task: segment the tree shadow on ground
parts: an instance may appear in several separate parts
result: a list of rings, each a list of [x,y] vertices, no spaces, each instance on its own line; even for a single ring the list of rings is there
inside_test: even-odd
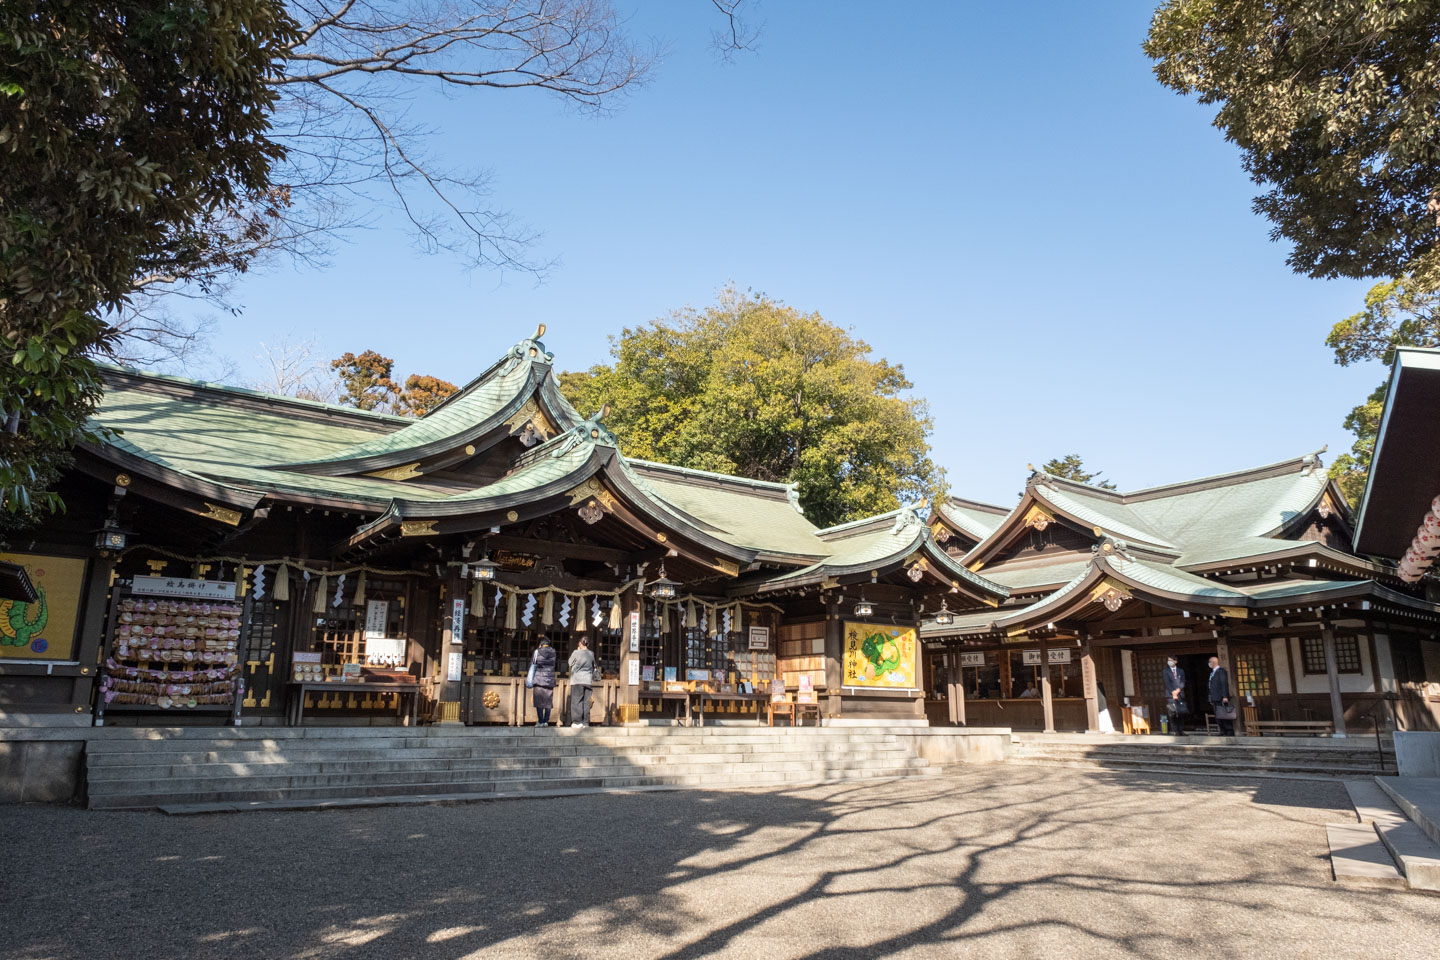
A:
[[[466,804],[173,818],[32,807],[0,809],[0,843],[7,852],[7,914],[0,957],[230,957],[279,958],[644,956],[677,959],[727,955],[842,960],[896,956],[950,956],[981,949],[986,956],[1085,955],[1160,958],[1254,954],[1260,932],[1294,955],[1363,956],[1383,952],[1373,924],[1434,924],[1440,905],[1434,898],[1348,891],[1335,886],[1314,854],[1325,845],[1320,823],[1336,820],[1332,784],[1244,785],[1024,767],[990,767],[950,776],[793,789],[618,794]],[[1274,816],[1276,806],[1311,815]]]

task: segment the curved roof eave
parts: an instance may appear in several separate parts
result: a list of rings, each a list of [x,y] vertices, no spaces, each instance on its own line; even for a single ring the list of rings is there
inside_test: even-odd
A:
[[[127,449],[123,446],[105,442],[82,441],[77,448],[126,471],[136,473],[172,489],[202,497],[209,497],[230,506],[251,510],[265,499],[267,495],[245,487],[222,483],[153,458],[140,448]]]
[[[427,419],[440,413],[444,405],[400,430],[323,459],[281,464],[276,468],[322,474],[363,474],[424,460],[447,453],[481,438],[503,426],[507,420],[520,412],[549,373],[549,366],[532,360],[515,360],[517,370],[522,365],[528,365],[525,376],[511,396],[482,418],[456,431],[409,445],[403,445],[407,431],[425,428]],[[483,383],[483,375],[465,389],[478,389]]]

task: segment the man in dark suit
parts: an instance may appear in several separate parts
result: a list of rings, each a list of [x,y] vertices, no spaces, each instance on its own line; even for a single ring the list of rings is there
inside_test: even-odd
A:
[[[1209,660],[1210,672],[1208,684],[1208,697],[1215,715],[1220,734],[1224,736],[1235,736],[1234,727],[1233,708],[1231,704],[1228,672],[1220,663],[1218,656],[1212,656]],[[1222,718],[1221,713],[1228,715]]]
[[[1167,658],[1167,664],[1162,673],[1162,678],[1166,695],[1167,704],[1166,709],[1170,719],[1170,734],[1177,736],[1183,736],[1183,718],[1178,711],[1172,711],[1169,704],[1179,700],[1183,700],[1185,695],[1184,691],[1186,676],[1173,655]]]

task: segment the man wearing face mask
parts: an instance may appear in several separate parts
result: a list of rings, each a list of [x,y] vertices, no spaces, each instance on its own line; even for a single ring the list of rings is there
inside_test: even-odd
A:
[[[1177,658],[1170,656],[1162,673],[1162,678],[1167,700],[1166,708],[1170,718],[1170,733],[1176,736],[1183,736],[1184,689],[1186,678],[1184,671],[1179,667]]]

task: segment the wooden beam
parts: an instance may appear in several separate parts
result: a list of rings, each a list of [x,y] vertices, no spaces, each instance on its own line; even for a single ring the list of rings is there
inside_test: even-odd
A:
[[[635,561],[636,553],[622,549],[585,544],[563,543],[509,535],[492,535],[484,538],[490,549],[506,549],[518,552],[563,559],[579,559],[610,563],[629,563]],[[645,553],[660,555],[665,553],[664,549],[656,548]]]

